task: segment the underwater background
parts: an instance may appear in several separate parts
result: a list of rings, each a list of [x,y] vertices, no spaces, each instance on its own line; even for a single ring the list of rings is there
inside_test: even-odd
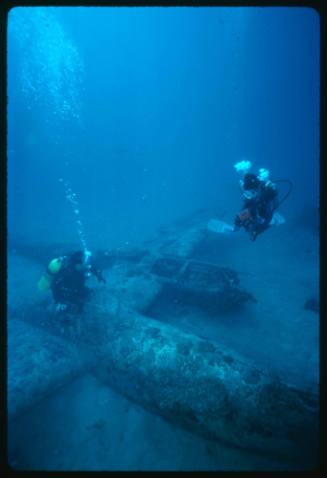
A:
[[[280,209],[286,223],[268,230],[252,243],[242,231],[234,237],[213,236],[194,258],[237,270],[243,286],[259,300],[232,315],[211,317],[210,322],[194,310],[176,318],[192,333],[212,338],[297,387],[317,394],[319,387],[319,313],[305,304],[318,302],[319,281],[319,15],[311,8],[212,7],[208,8],[145,8],[21,7],[10,10],[8,22],[8,324],[18,309],[39,297],[36,284],[45,267],[35,260],[40,247],[60,243],[78,248],[86,246],[91,250],[139,247],[168,227],[207,211],[231,224],[242,203],[234,163],[250,159],[255,170],[267,167],[273,180],[287,179],[293,182],[292,192]],[[84,470],[199,470],[292,469],[302,466],[256,455],[203,439],[147,411],[87,373],[9,422],[9,463],[17,469]],[[158,319],[169,322],[170,306],[160,303],[151,310]]]

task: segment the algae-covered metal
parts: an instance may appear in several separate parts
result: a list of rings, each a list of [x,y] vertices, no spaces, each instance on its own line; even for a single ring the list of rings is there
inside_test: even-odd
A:
[[[266,453],[271,453],[287,459],[303,459],[303,455],[312,457],[313,450],[317,450],[318,424],[318,406],[317,397],[293,388],[254,366],[241,360],[234,353],[225,350],[216,343],[204,340],[166,324],[147,318],[130,310],[122,310],[114,315],[92,311],[92,305],[89,313],[96,318],[98,329],[97,338],[93,345],[99,359],[95,372],[98,377],[123,394],[148,409],[169,419],[174,423],[207,437],[234,446]]]

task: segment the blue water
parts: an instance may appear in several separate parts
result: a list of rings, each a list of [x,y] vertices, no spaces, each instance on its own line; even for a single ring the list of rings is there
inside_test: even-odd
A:
[[[237,173],[232,165],[243,159],[251,160],[256,171],[262,167],[270,169],[272,179],[290,179],[294,185],[292,193],[281,209],[287,226],[258,238],[258,253],[252,247],[248,263],[256,263],[255,288],[266,281],[264,261],[278,249],[276,268],[290,274],[290,282],[307,267],[313,271],[308,281],[318,287],[318,256],[307,266],[301,255],[306,247],[318,252],[317,215],[319,199],[319,15],[311,8],[148,8],[19,8],[11,9],[8,26],[8,226],[9,250],[12,239],[32,244],[68,243],[93,249],[140,245],[160,228],[201,209],[216,209],[224,213],[224,220],[231,223],[241,204]],[[224,264],[242,269],[242,261],[236,253],[249,238],[244,235],[236,239],[234,251],[225,243]],[[301,331],[314,329],[311,347],[318,348],[317,335],[318,315],[312,314],[311,324],[293,325],[302,340]],[[227,344],[239,348],[245,355],[251,339],[234,339]],[[284,242],[297,252],[290,258],[281,247]],[[18,265],[10,274],[20,274]],[[167,459],[167,468],[175,465]]]

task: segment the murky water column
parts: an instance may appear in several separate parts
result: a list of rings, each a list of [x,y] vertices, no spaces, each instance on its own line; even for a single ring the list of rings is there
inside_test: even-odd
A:
[[[79,205],[77,198],[76,193],[74,193],[68,180],[64,180],[63,178],[59,178],[59,182],[63,184],[64,188],[65,196],[67,200],[71,206],[75,219],[76,228],[81,245],[86,254],[88,250],[86,243],[85,232],[83,224],[81,219]]]
[[[239,154],[238,148],[234,146],[242,143],[239,139],[239,132],[242,131],[242,115],[240,115],[240,108],[242,108],[244,91],[244,73],[247,67],[246,63],[248,43],[248,36],[250,29],[252,19],[250,9],[241,7],[232,9],[221,9],[221,18],[219,23],[219,27],[223,32],[225,44],[228,45],[229,59],[228,57],[229,66],[230,82],[228,86],[231,107],[228,117],[229,126],[225,144],[227,156],[234,157]]]
[[[22,93],[25,95],[28,109],[36,108],[44,111],[45,119],[53,124],[58,119],[57,123],[65,121],[65,127],[70,121],[82,125],[81,106],[82,108],[81,95],[83,90],[84,72],[84,66],[77,49],[59,22],[55,8],[47,7],[23,7],[12,10],[9,17],[8,36],[18,46],[17,53],[19,53],[19,80]]]
[[[82,102],[84,75],[84,65],[77,49],[60,22],[60,9],[48,7],[22,7],[13,9],[9,16],[8,33],[8,39],[13,48],[13,55],[16,71],[15,81],[19,86],[24,101],[23,105],[33,113],[33,121],[35,130],[40,134],[42,143],[48,142],[47,149],[52,160],[49,164],[50,174],[63,184],[65,197],[72,207],[75,221],[74,226],[83,249],[87,250],[84,230],[75,193],[71,190],[72,172],[78,160],[76,145],[80,144],[81,138],[85,137],[82,116]]]

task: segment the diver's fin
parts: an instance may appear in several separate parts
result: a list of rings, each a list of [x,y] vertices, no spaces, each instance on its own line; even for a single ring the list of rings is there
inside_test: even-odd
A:
[[[234,228],[228,224],[220,220],[215,219],[211,219],[208,221],[207,228],[207,229],[211,231],[216,233],[220,233],[224,234],[225,233],[229,233],[234,231]]]
[[[217,233],[224,234],[233,232],[234,230],[233,226],[232,226],[228,224],[223,221],[216,219],[211,219],[208,221],[207,228],[208,230]],[[282,224],[286,222],[283,216],[279,213],[275,212],[269,224],[271,226],[281,225]]]
[[[271,226],[280,225],[286,222],[284,217],[280,214],[276,212],[275,212],[269,224]]]

